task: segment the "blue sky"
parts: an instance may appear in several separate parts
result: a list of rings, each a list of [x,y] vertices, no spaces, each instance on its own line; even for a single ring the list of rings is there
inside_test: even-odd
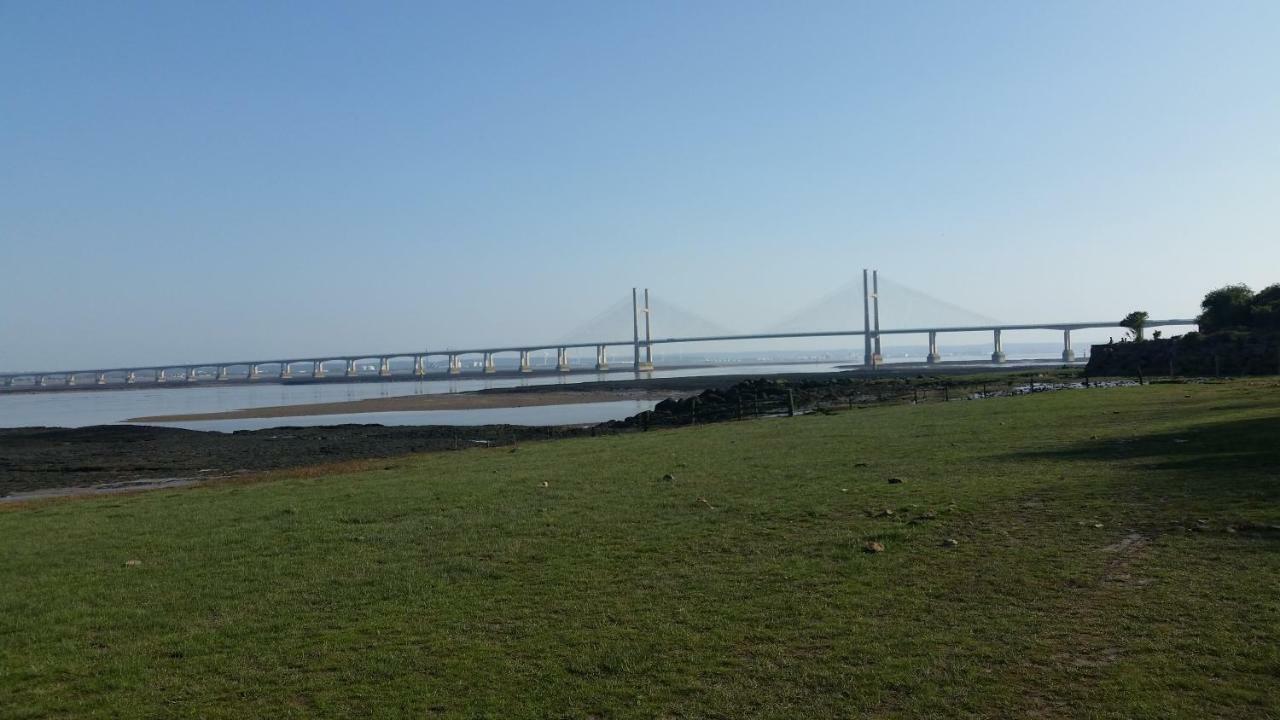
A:
[[[1204,290],[1229,282],[1280,283],[1280,2],[873,3],[42,3],[0,1],[0,354],[0,368],[21,369],[456,346],[559,338],[638,285],[742,330],[768,326],[871,268],[928,293],[1008,322],[1110,318],[1140,307],[1157,316],[1194,314]]]

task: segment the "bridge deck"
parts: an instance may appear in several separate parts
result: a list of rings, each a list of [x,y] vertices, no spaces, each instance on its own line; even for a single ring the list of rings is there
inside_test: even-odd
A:
[[[633,340],[618,340],[569,343],[554,343],[465,349],[421,350],[406,352],[322,356],[252,360],[129,366],[125,367],[11,372],[0,372],[0,380],[37,376],[58,376],[157,371],[182,368],[186,369],[327,362],[350,362],[369,359],[534,352],[546,350],[630,346],[635,344]],[[878,330],[879,335],[938,334],[1030,330],[1049,330],[1058,331],[1120,327],[1115,321],[1097,322],[1041,323],[955,327],[931,327]],[[652,345],[707,342],[832,337],[862,336],[876,331],[858,330],[833,330],[687,337],[654,338],[646,342]],[[1157,327],[1195,325],[1195,319],[1148,320],[1145,327]]]

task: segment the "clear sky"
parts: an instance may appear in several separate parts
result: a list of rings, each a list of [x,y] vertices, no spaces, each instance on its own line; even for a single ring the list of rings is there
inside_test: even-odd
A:
[[[736,329],[767,327],[871,268],[941,298],[1007,322],[1117,318],[1138,307],[1158,316],[1194,314],[1203,292],[1224,283],[1280,283],[1280,2],[567,2],[490,3],[0,2],[0,369],[20,369],[445,347],[559,338],[638,285]]]

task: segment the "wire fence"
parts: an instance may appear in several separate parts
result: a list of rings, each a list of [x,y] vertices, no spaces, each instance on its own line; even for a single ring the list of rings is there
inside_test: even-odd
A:
[[[974,381],[957,380],[932,383],[911,382],[888,382],[881,384],[855,383],[798,384],[794,387],[766,381],[741,385],[723,391],[709,390],[699,395],[660,403],[652,410],[636,416],[627,422],[643,429],[735,421],[771,417],[784,417],[816,413],[824,414],[879,405],[940,403],[1033,393],[1085,385],[1078,382],[1067,383],[1038,381],[1034,376],[998,380]]]

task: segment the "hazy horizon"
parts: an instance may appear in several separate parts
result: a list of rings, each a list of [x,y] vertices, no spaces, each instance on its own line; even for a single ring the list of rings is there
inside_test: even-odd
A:
[[[891,280],[1004,323],[1094,321],[1144,308],[1154,317],[1193,317],[1206,290],[1237,281],[1260,287],[1280,281],[1280,96],[1273,87],[1280,70],[1280,6],[1274,3],[868,4],[817,2],[542,6],[126,3],[98,4],[0,3],[0,267],[0,370],[92,367],[554,341],[587,324],[638,286],[713,323],[750,331],[781,322],[877,267]],[[861,308],[852,303],[846,327],[861,327]]]

